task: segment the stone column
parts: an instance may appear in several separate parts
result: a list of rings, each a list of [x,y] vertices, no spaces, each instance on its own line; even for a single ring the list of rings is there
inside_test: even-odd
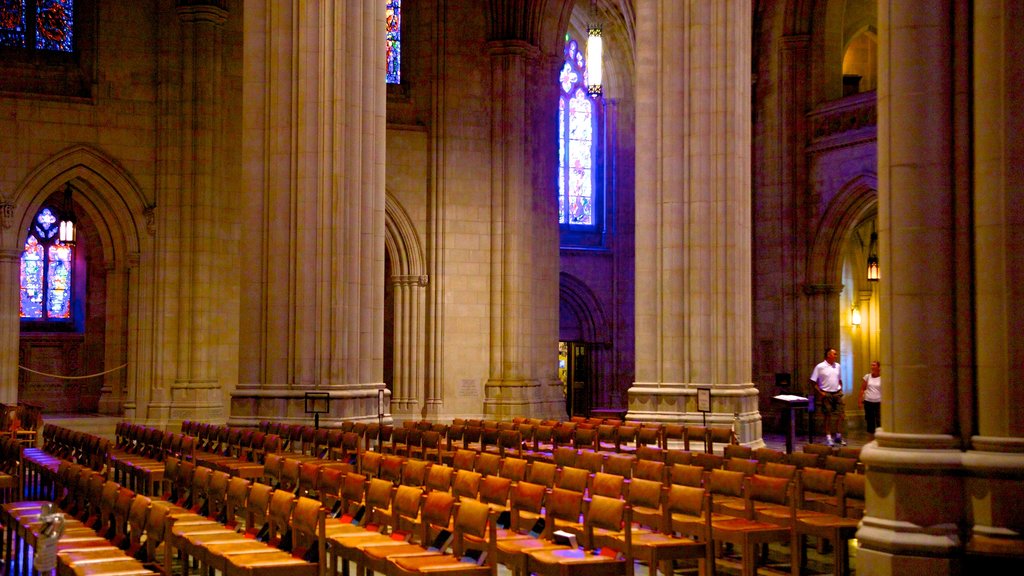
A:
[[[153,390],[147,413],[148,421],[158,423],[193,418],[215,422],[224,420],[225,414],[217,368],[216,343],[221,333],[215,322],[220,287],[216,270],[223,266],[220,250],[223,235],[217,225],[218,196],[221,192],[217,171],[224,141],[221,121],[223,28],[229,14],[218,2],[178,0],[177,9],[180,25],[176,58],[164,72],[174,85],[161,94],[169,115],[166,121],[161,162],[165,164],[160,201],[165,210],[161,210],[161,249],[166,282],[160,296],[166,311],[158,344],[163,361],[162,383]]]
[[[127,344],[126,340],[128,316],[128,270],[126,266],[114,266],[108,267],[106,285],[107,289],[106,302],[107,311],[104,337],[105,343],[104,369],[109,370],[125,363],[127,358]],[[104,414],[121,415],[125,397],[126,369],[119,369],[103,376],[99,401],[99,412]],[[112,308],[115,303],[121,305],[119,309]]]
[[[396,417],[419,418],[426,391],[424,387],[423,328],[420,324],[425,296],[426,276],[392,276],[395,312],[394,341],[394,362],[393,387],[391,401],[391,411]]]
[[[637,134],[654,142],[637,150],[636,289],[636,381],[629,392],[629,419],[702,423],[695,401],[699,387],[711,387],[713,411],[707,415],[708,425],[731,426],[738,421],[738,434],[743,444],[762,445],[757,391],[752,382],[751,350],[750,77],[752,7],[749,0],[684,3],[637,0]]]
[[[973,523],[967,544],[968,551],[995,550],[1019,555],[1024,548],[1024,522],[1019,512],[1024,498],[1024,342],[1018,333],[1024,322],[1024,208],[1024,106],[1024,47],[1018,39],[1024,34],[1024,9],[1017,3],[985,0],[974,3],[973,61],[974,187],[973,208],[977,352],[977,426],[963,461],[967,472],[968,505]]]
[[[14,405],[18,400],[20,323],[20,290],[12,288],[20,286],[21,250],[0,250],[0,278],[8,279],[2,283],[10,289],[0,291],[0,323],[0,342],[5,343],[0,349],[0,403]],[[8,217],[4,216],[4,227],[7,228]]]
[[[966,433],[958,413],[958,404],[971,407],[970,376],[959,371],[974,362],[969,315],[970,273],[969,235],[962,219],[968,212],[970,191],[962,176],[966,173],[965,146],[956,147],[955,142],[969,142],[960,129],[967,109],[956,86],[958,59],[964,56],[956,30],[966,30],[962,2],[886,0],[879,5],[878,155],[879,159],[879,255],[883,271],[881,282],[881,364],[886,368],[883,390],[882,427],[861,455],[867,466],[867,511],[859,532],[858,574],[957,574],[961,542],[959,525],[966,521],[961,447]]]
[[[243,320],[242,347],[247,358],[237,389],[231,395],[231,423],[251,426],[266,418],[305,423],[313,419],[302,409],[305,392],[327,392],[331,395],[330,414],[320,416],[321,425],[338,425],[342,419],[376,419],[378,391],[383,389],[385,193],[384,186],[385,91],[383,10],[376,0],[313,3],[255,2],[246,5],[247,84],[245,88],[246,180],[248,194],[242,220],[257,229],[264,245],[254,248],[253,278],[243,280],[242,306],[252,314]]]
[[[529,371],[529,303],[528,240],[523,230],[528,229],[530,185],[526,148],[527,82],[528,67],[540,56],[537,48],[523,41],[509,40],[493,42],[488,45],[492,76],[492,195],[491,218],[493,228],[491,250],[491,311],[490,315],[491,339],[488,380],[485,387],[485,414],[492,419],[527,413],[531,389],[540,385]]]

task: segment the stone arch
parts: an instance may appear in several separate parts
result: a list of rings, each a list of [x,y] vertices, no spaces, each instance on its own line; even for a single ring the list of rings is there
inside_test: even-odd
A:
[[[390,193],[386,193],[385,212],[385,253],[390,265],[389,289],[392,295],[393,314],[392,347],[393,352],[392,369],[393,387],[391,399],[391,413],[396,416],[412,416],[423,415],[423,411],[428,404],[440,404],[440,395],[437,382],[425,382],[426,334],[426,287],[429,281],[425,271],[425,256],[415,225],[403,206]]]
[[[818,226],[818,233],[815,238],[809,255],[808,270],[809,282],[815,284],[840,284],[842,275],[842,258],[843,244],[853,228],[860,224],[870,213],[877,210],[877,175],[862,174],[851,179],[839,189],[826,210]]]
[[[102,152],[84,145],[76,145],[61,151],[38,167],[24,179],[13,195],[13,226],[4,230],[3,244],[6,249],[20,249],[21,236],[43,202],[64,183],[71,182],[76,190],[75,201],[92,219],[103,239],[104,257],[109,261],[122,260],[129,254],[138,254],[141,249],[147,206],[139,185],[119,166]]]
[[[85,214],[94,225],[104,265],[106,288],[103,323],[104,339],[103,365],[108,368],[127,364],[129,369],[116,371],[104,376],[100,392],[100,410],[118,413],[134,405],[134,382],[146,379],[138,371],[139,339],[129,337],[139,320],[129,314],[143,314],[147,309],[140,291],[138,269],[143,253],[151,252],[151,234],[145,233],[147,216],[151,210],[137,182],[120,166],[103,152],[89,146],[75,145],[60,151],[39,165],[25,177],[5,204],[0,242],[3,247],[0,265],[0,309],[13,310],[19,306],[19,273],[23,236],[35,214],[48,197],[69,182],[74,188],[74,201],[80,214]],[[16,401],[17,391],[20,337],[19,315],[11,313],[0,327],[0,358],[4,358],[0,372],[12,384],[2,387],[3,402]]]
[[[591,407],[619,406],[619,392],[613,377],[613,359],[611,326],[604,307],[597,295],[585,281],[571,274],[563,272],[559,277],[559,296],[560,318],[564,318],[568,312],[578,319],[579,331],[569,340],[582,340],[588,349],[590,356],[591,383],[594,387],[590,393]],[[565,336],[560,329],[560,339]]]
[[[580,319],[581,335],[582,339],[589,342],[607,342],[611,340],[609,327],[603,307],[593,290],[584,282],[575,276],[564,272],[560,274],[559,291],[560,306],[566,306],[573,315]]]

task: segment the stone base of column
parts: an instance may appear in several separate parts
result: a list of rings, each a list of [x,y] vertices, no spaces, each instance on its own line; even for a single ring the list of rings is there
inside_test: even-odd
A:
[[[647,422],[677,423],[686,425],[733,426],[740,443],[755,448],[764,446],[761,417],[758,408],[758,390],[753,387],[733,387],[711,386],[711,411],[705,414],[697,409],[697,390],[703,386],[677,384],[637,383],[628,390],[628,411],[625,419]]]
[[[966,489],[973,525],[967,537],[966,550],[968,557],[994,559],[993,566],[1003,560],[1017,562],[1024,566],[1024,531],[1021,527],[1019,517],[1020,503],[1024,501],[1024,438],[974,436],[971,440],[972,449],[963,454],[963,463],[966,474]]]
[[[100,414],[109,415],[122,415],[123,409],[120,398],[114,396],[111,389],[107,387],[105,387],[100,390],[100,395],[97,409]]]
[[[187,419],[216,424],[224,423],[227,416],[224,410],[222,389],[216,380],[191,380],[187,381],[176,381],[171,385],[169,397],[157,398],[148,403],[142,424],[170,429],[177,429],[180,423]]]
[[[960,561],[952,558],[941,558],[901,555],[866,549],[862,547],[857,551],[857,563],[856,570],[858,574],[870,574],[874,576],[898,576],[910,574],[927,574],[931,576],[939,576],[957,574],[961,573]]]
[[[423,409],[423,418],[432,421],[438,421],[441,419],[443,411],[443,403],[438,400],[427,400]]]
[[[861,458],[867,467],[866,514],[858,531],[857,574],[956,574],[960,572],[963,548],[960,526],[965,519],[963,458],[958,439],[949,435],[933,434],[894,434],[878,429],[874,440],[862,449]]]
[[[418,420],[421,418],[421,408],[419,402],[414,399],[395,400],[393,397],[390,404],[390,411],[395,421],[415,419]]]
[[[314,424],[315,415],[306,411],[306,392],[325,393],[329,395],[328,412],[319,415],[320,427],[339,427],[346,420],[374,422],[378,421],[378,390],[385,389],[385,411],[383,422],[390,425],[394,420],[389,406],[391,394],[384,387],[383,383],[370,383],[311,388],[299,388],[280,385],[267,385],[256,387],[240,387],[231,393],[231,410],[228,424],[234,426],[257,427],[261,421],[268,420],[291,424]]]
[[[519,416],[546,418],[555,410],[549,397],[549,387],[536,380],[488,380],[485,385],[484,417],[488,419],[501,420],[510,420],[514,417]]]

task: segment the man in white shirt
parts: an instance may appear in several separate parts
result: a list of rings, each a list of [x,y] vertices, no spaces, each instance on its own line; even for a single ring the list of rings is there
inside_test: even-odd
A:
[[[810,379],[814,384],[817,394],[817,398],[823,417],[825,432],[825,441],[827,445],[832,446],[836,443],[844,445],[847,443],[841,432],[845,415],[840,367],[836,360],[837,352],[832,347],[825,350],[825,359],[813,369]],[[831,420],[834,413],[836,417],[836,434],[834,442],[831,433]]]

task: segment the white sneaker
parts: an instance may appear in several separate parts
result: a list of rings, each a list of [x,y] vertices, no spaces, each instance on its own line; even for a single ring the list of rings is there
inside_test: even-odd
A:
[[[848,444],[845,438],[840,434],[836,434],[835,441],[840,444],[844,446]]]
[[[826,434],[825,439],[825,444],[830,447],[832,447],[835,445],[831,436]]]

